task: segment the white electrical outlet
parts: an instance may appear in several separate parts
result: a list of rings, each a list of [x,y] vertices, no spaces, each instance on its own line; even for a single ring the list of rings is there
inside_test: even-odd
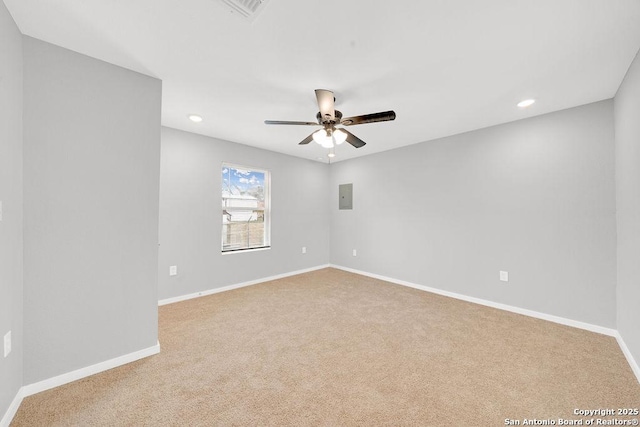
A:
[[[177,274],[177,266],[170,266],[169,273],[170,276],[176,276]]]
[[[353,248],[352,254],[355,258],[357,256],[357,252],[355,248],[354,250]]]
[[[302,252],[301,250],[302,254],[306,254],[307,250],[306,247],[302,247]]]
[[[508,282],[508,272],[506,271],[500,271],[499,275],[500,279],[500,281]]]
[[[4,335],[4,357],[6,358],[9,354],[11,351],[11,330]]]

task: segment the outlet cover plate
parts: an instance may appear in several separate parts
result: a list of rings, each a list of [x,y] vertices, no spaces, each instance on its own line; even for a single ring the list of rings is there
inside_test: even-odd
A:
[[[508,277],[508,272],[506,271],[500,271],[500,281],[507,282],[508,282],[509,278]]]

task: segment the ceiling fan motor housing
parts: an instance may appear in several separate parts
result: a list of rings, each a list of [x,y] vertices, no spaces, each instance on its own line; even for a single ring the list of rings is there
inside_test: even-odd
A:
[[[335,119],[333,120],[328,119],[323,119],[321,112],[318,112],[316,116],[317,119],[319,124],[324,125],[331,125],[340,124],[341,122],[342,114],[340,111],[336,110],[335,109],[334,114]]]

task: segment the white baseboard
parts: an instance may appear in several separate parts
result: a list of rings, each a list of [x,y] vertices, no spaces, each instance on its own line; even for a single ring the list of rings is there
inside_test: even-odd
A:
[[[28,396],[56,387],[108,370],[156,354],[160,353],[160,344],[158,341],[156,345],[134,352],[111,359],[89,366],[21,387],[15,397],[8,409],[0,421],[0,427],[8,427],[11,421],[15,415],[23,399]]]
[[[624,340],[617,330],[615,336],[619,345],[638,381],[640,384],[640,367],[634,358],[631,352],[627,346]]]
[[[159,300],[157,305],[161,306],[200,297],[214,294],[257,284],[265,282],[284,278],[317,270],[330,267],[329,263],[309,268],[267,277],[216,288],[170,298]]]
[[[20,388],[17,393],[15,397],[11,403],[9,407],[0,421],[0,427],[8,427],[13,419],[24,397],[25,397],[23,393],[23,388]]]
[[[491,307],[553,322],[615,337],[632,370],[640,383],[640,367],[634,358],[623,339],[617,330],[535,311],[490,301],[416,284],[409,282],[338,265],[327,264],[310,268],[231,285],[172,298],[160,300],[157,305],[164,305],[239,288],[330,267],[429,292],[461,300]],[[35,383],[20,388],[12,402],[0,421],[0,427],[8,427],[25,397],[107,370],[156,354],[160,352],[160,342],[154,346],[141,350]]]
[[[156,345],[136,352],[125,355],[83,368],[35,383],[21,387],[15,397],[8,409],[0,421],[0,427],[8,427],[11,421],[15,415],[22,401],[25,397],[99,373],[161,352],[159,341]],[[160,300],[157,305],[163,305],[217,293],[270,281],[317,270],[330,267],[326,264],[309,268],[263,278],[199,292],[181,296]]]
[[[535,311],[505,304],[495,302],[439,289],[416,284],[409,282],[371,273],[366,272],[338,265],[331,265],[331,267],[393,283],[425,291],[457,299],[482,305],[549,321],[614,337],[618,334],[617,330],[574,320]]]
[[[160,353],[160,344],[158,341],[156,345],[95,364],[87,367],[82,368],[22,387],[23,393],[25,397],[56,387],[120,366],[153,355]]]
[[[516,313],[544,320],[610,336],[615,337],[633,372],[640,384],[640,368],[623,339],[618,330],[604,327],[535,311],[482,299],[442,290],[384,276],[338,265],[331,264],[330,267],[397,284],[461,300]]]

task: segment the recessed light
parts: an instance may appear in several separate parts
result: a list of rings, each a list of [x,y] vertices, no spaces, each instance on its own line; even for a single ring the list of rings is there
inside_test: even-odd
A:
[[[188,118],[192,121],[196,123],[199,123],[203,121],[203,119],[201,116],[193,114],[189,115]]]
[[[336,156],[335,153],[329,153],[328,156],[330,158],[332,158]]]
[[[525,108],[530,106],[536,102],[535,99],[526,99],[528,100],[524,100],[518,103],[517,106],[521,108]]]

